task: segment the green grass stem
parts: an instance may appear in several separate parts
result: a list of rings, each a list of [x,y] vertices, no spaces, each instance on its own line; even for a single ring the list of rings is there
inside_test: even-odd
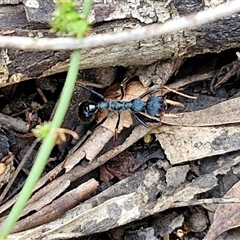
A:
[[[48,159],[55,144],[56,136],[50,132],[43,141],[38,153],[36,159],[29,175],[22,189],[16,202],[10,212],[7,218],[2,227],[0,235],[0,239],[5,239],[10,234],[19,218],[27,202],[31,195],[36,184],[38,180],[41,176],[46,164]],[[75,85],[79,68],[79,64],[81,55],[80,50],[75,50],[72,54],[69,68],[67,76],[60,98],[57,108],[50,126],[52,130],[60,128],[66,113],[68,109]],[[91,8],[92,1],[85,0],[83,7],[83,14],[87,17],[89,13]],[[86,33],[82,33],[82,37],[83,35]]]

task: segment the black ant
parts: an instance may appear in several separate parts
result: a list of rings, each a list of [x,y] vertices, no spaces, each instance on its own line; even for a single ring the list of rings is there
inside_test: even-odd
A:
[[[101,94],[85,86],[86,85],[79,84],[82,88],[94,94],[102,100],[98,102],[91,101],[89,100],[81,102],[78,107],[78,111],[79,119],[84,123],[88,123],[94,120],[96,113],[100,110],[106,109],[110,111],[110,112],[119,111],[131,110],[134,115],[139,122],[148,128],[148,125],[139,117],[135,114],[139,113],[145,116],[149,116],[149,118],[159,119],[160,117],[168,107],[168,104],[176,106],[183,106],[182,104],[177,102],[165,99],[161,96],[151,96],[145,101],[141,100],[147,95],[156,92],[156,90],[152,90],[148,91],[137,98],[133,99],[129,101],[121,100],[115,100],[107,99]],[[122,88],[121,90],[122,94],[123,92]]]

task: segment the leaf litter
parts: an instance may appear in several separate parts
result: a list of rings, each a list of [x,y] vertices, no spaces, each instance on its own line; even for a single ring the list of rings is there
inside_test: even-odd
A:
[[[188,162],[204,157],[210,157],[216,155],[228,153],[239,149],[238,125],[239,121],[238,106],[239,99],[234,98],[206,109],[182,114],[180,118],[161,118],[162,122],[169,125],[149,124],[149,129],[142,126],[137,126],[121,145],[100,154],[100,152],[114,136],[118,115],[110,114],[105,123],[96,128],[90,136],[77,151],[68,156],[66,160],[42,178],[35,189],[42,187],[50,179],[53,188],[58,185],[60,179],[68,184],[83,176],[125,150],[148,133],[153,133],[164,149],[170,163],[160,161],[143,170],[132,175],[112,186],[95,197],[91,198],[76,208],[70,209],[63,217],[48,224],[42,224],[40,232],[38,228],[32,229],[30,233],[19,233],[19,239],[33,239],[40,236],[44,239],[56,239],[83,236],[107,230],[158,213],[171,208],[195,205],[200,203],[195,197],[202,193],[206,193],[217,185],[218,174],[225,174],[235,165],[239,163],[239,159],[234,162],[230,162],[217,166],[212,174],[208,173],[197,176],[193,179],[184,181],[184,177],[177,185],[178,177],[174,176],[178,173],[186,177],[195,169],[191,167],[174,166],[172,170],[171,164],[176,164]],[[131,118],[127,115],[120,125],[120,129],[132,125]],[[188,138],[187,132],[193,138],[180,144],[181,140]],[[77,165],[86,158],[89,165]],[[206,153],[202,155],[204,147],[208,145]],[[44,196],[44,187],[38,193]],[[203,202],[209,203],[209,199],[202,198]],[[206,144],[202,141],[207,139],[212,139]],[[182,155],[174,159],[176,152]],[[224,230],[230,229],[232,224],[229,224]],[[65,174],[58,176],[63,169]],[[172,149],[168,147],[176,143]],[[165,183],[165,174],[168,179]],[[96,223],[92,226],[92,220]],[[126,191],[122,190],[125,185]],[[35,205],[39,204],[37,199]],[[106,221],[111,218],[111,222]]]

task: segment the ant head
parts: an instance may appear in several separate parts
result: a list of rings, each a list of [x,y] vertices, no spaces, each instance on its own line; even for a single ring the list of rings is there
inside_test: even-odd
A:
[[[156,117],[160,117],[164,111],[168,109],[167,103],[164,99],[163,97],[159,96],[152,96],[147,100],[146,105],[146,112],[151,116]]]
[[[95,116],[96,113],[98,109],[98,105],[94,102],[90,101],[82,101],[78,106],[78,114],[80,121],[84,123],[88,123],[94,120]]]

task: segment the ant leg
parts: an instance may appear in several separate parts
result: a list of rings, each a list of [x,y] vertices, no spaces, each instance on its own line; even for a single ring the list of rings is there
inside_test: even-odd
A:
[[[183,107],[185,106],[181,103],[176,101],[168,100],[170,99],[165,99],[165,102],[170,105],[177,107]],[[163,113],[163,116],[169,118],[178,118],[180,117],[174,114],[170,114],[172,113],[167,114]]]
[[[161,91],[161,97],[163,94],[163,89],[165,89],[171,92],[173,92],[184,97],[192,99],[196,99],[198,97],[188,95],[177,91],[177,90],[172,89],[166,86],[162,86]],[[148,94],[152,94],[159,91],[160,89],[158,88],[156,89],[151,89],[146,92],[139,97],[141,99],[148,95]]]
[[[121,82],[120,86],[121,84],[121,88],[122,87],[127,84],[130,79],[129,77],[125,77]]]
[[[124,93],[127,85],[129,81],[135,77],[135,75],[130,75],[132,76],[128,76],[123,79],[120,84],[121,96],[121,100],[124,96]]]
[[[80,84],[78,84],[79,86],[93,94],[94,94],[100,98],[102,100],[106,99],[105,98],[102,94],[99,93],[92,89],[91,89],[84,85]]]
[[[116,145],[117,138],[119,123],[120,125],[120,112],[116,112],[118,113],[118,117],[117,122],[115,128],[114,136],[113,141],[113,146],[115,149]]]
[[[133,111],[133,114],[138,121],[147,128],[149,127],[148,124],[135,113]]]

